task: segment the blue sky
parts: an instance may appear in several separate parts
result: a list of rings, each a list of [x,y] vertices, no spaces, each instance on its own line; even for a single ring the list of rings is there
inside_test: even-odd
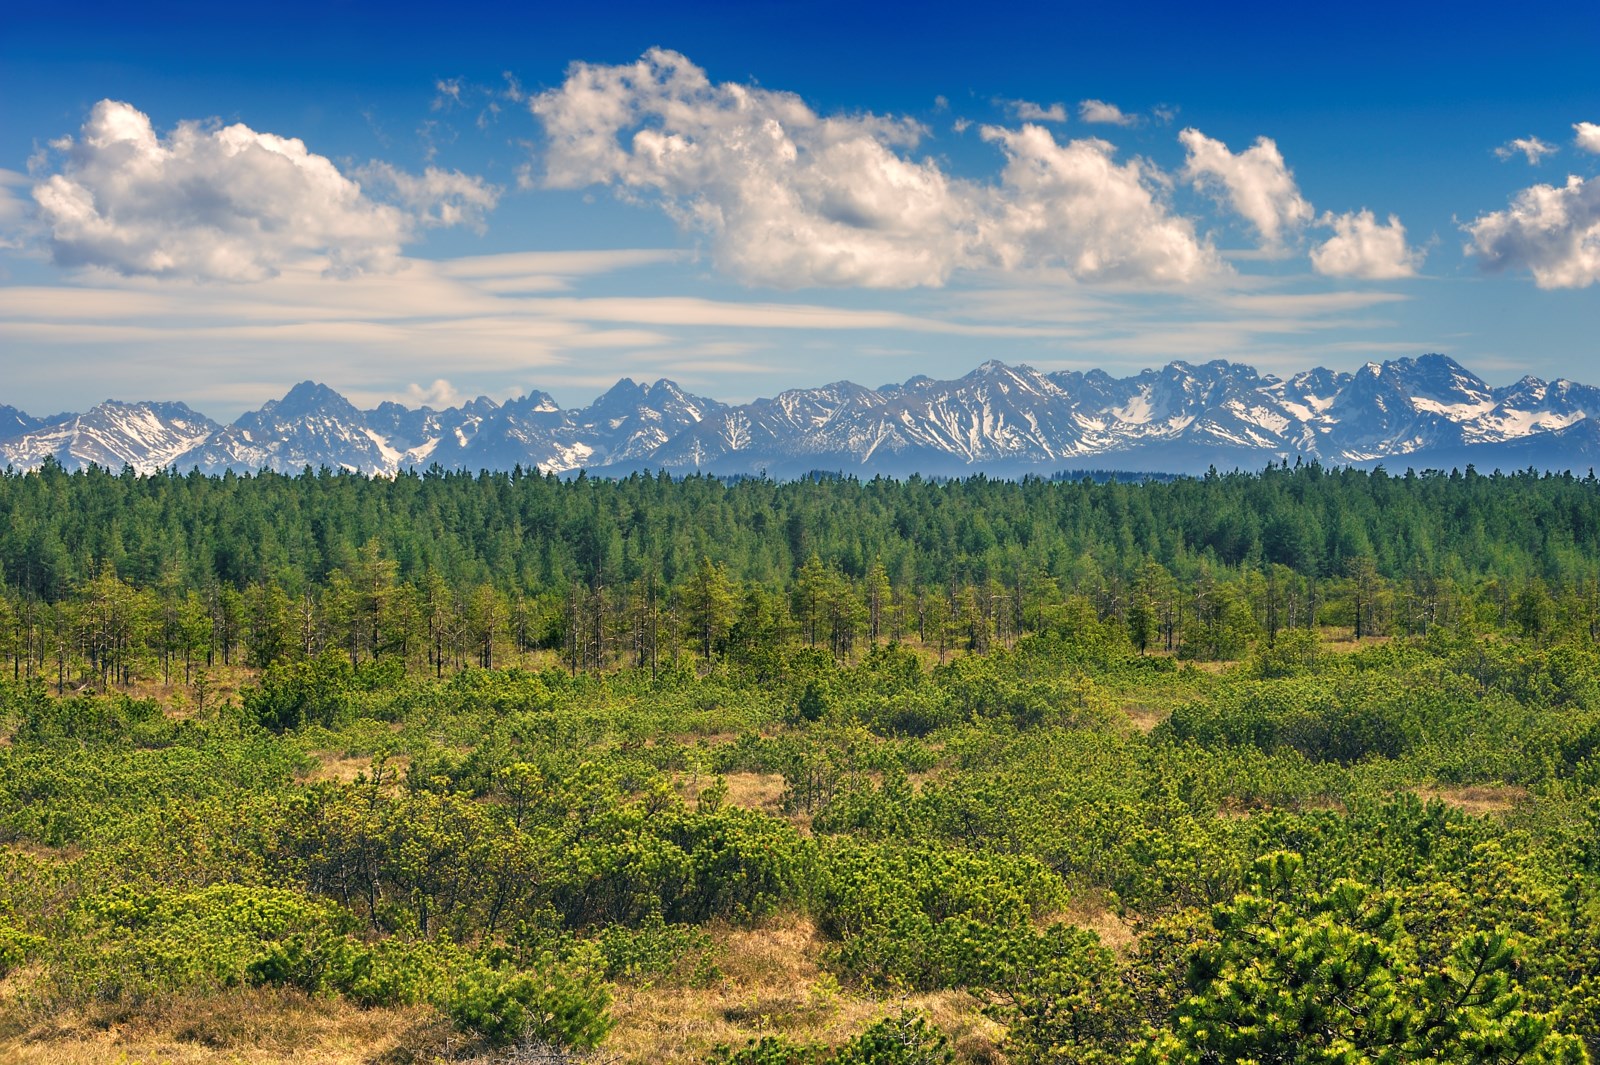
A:
[[[315,377],[358,399],[440,403],[544,388],[565,405],[584,403],[618,377],[668,378],[721,399],[742,399],[843,377],[874,385],[919,374],[958,376],[986,359],[1127,373],[1173,360],[1237,359],[1276,373],[1442,350],[1497,384],[1530,374],[1600,382],[1600,7],[1524,12],[1445,5],[1205,10],[1202,5],[1069,6],[778,4],[380,5],[335,2],[219,11],[211,4],[65,4],[0,17],[0,401],[37,413],[83,408],[103,398],[175,398],[227,418]]]

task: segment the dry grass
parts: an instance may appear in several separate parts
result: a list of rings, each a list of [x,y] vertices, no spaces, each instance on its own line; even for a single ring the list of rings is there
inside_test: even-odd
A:
[[[725,800],[727,804],[764,812],[777,817],[784,817],[781,801],[786,785],[781,773],[731,772],[722,775],[728,790]],[[695,803],[716,778],[715,774],[699,774],[679,773],[675,783],[686,802]]]
[[[0,850],[20,855],[39,863],[51,863],[71,861],[81,857],[84,852],[81,844],[73,843],[57,846],[40,843],[30,840],[12,840],[0,845]]]
[[[101,689],[96,678],[80,683],[81,678],[69,678],[63,695],[125,695],[133,699],[154,701],[171,718],[182,720],[193,716],[195,709],[193,684],[185,682],[181,663],[176,663],[172,678],[164,680],[160,675],[134,677],[129,684],[112,683],[107,689]],[[196,669],[196,673],[205,672],[207,677],[206,706],[211,707],[237,700],[239,690],[245,685],[254,682],[258,672],[238,664],[223,666],[219,663],[209,670]],[[54,672],[46,671],[37,675],[53,695],[56,691]]]
[[[339,783],[350,783],[363,775],[370,780],[373,756],[346,756],[335,752],[317,750],[308,752],[319,763],[298,779],[307,782],[329,781]],[[385,778],[397,781],[403,778],[411,762],[410,755],[397,755],[386,758],[384,769]]]
[[[1437,799],[1472,816],[1482,816],[1505,813],[1529,798],[1529,792],[1524,788],[1516,786],[1470,786],[1457,788],[1418,788],[1416,794],[1426,802]]]
[[[382,1062],[404,1065],[429,1061],[448,1047],[452,1038],[448,1024],[427,1007],[362,1011],[345,1003],[290,993],[250,990],[203,998],[178,999],[139,1011],[105,1009],[37,1017],[11,999],[0,1004],[0,1060],[13,1065],[255,1065],[371,1065]]]
[[[1356,641],[1353,626],[1328,626],[1319,629],[1320,649],[1325,652],[1348,653],[1392,642],[1393,637],[1386,635],[1379,636],[1367,635]]]
[[[787,786],[782,774],[747,772],[732,772],[724,775],[728,790],[726,801],[731,804],[776,815],[781,814],[781,800]]]
[[[941,664],[941,658],[937,643],[920,640],[914,630],[902,634],[898,639],[901,649],[912,653],[917,659],[925,672]],[[946,648],[943,659],[946,663],[969,655],[964,647],[953,644]],[[863,642],[858,649],[856,658],[864,657],[870,649],[871,642]],[[886,634],[878,643],[885,644],[891,642]]]
[[[1073,925],[1096,933],[1102,944],[1119,955],[1125,956],[1131,953],[1137,945],[1137,935],[1133,928],[1111,909],[1104,898],[1092,895],[1074,897],[1065,910],[1057,916],[1062,920]]]
[[[341,1001],[272,990],[240,990],[209,997],[182,998],[137,1010],[102,1007],[49,1016],[16,1000],[22,973],[0,985],[0,1062],[17,1065],[436,1065],[470,1049],[436,1012],[424,1006],[363,1011]],[[876,1021],[905,1009],[919,1010],[948,1035],[962,1063],[1000,1062],[1001,1027],[982,1015],[979,1001],[964,991],[878,997],[841,987],[821,966],[826,944],[809,919],[788,916],[757,929],[713,928],[718,969],[702,987],[686,987],[683,980],[618,988],[611,1012],[617,1023],[597,1057],[619,1063],[700,1063],[718,1043],[738,1047],[753,1039],[778,1033],[800,1042],[842,1043]],[[1120,923],[1096,903],[1073,915],[1116,947]]]
[[[713,748],[738,741],[745,733],[724,729],[707,732],[699,732],[693,731],[669,733],[665,738],[687,745],[701,744],[708,748]]]
[[[1122,708],[1134,729],[1141,733],[1149,734],[1159,724],[1170,716],[1170,710],[1163,710],[1141,703],[1127,703]]]
[[[718,1043],[738,1047],[751,1040],[779,1033],[797,1041],[843,1042],[873,1022],[904,1008],[918,1009],[947,1034],[965,1062],[995,1061],[1001,1029],[979,1013],[977,1000],[963,992],[944,992],[878,999],[841,988],[820,966],[825,944],[810,920],[790,917],[755,930],[723,930],[715,934],[722,951],[719,961],[722,976],[703,989],[675,986],[620,988],[613,1011],[618,1024],[602,1049],[626,1063],[699,1063]]]
[[[788,787],[781,774],[761,773],[740,771],[721,774],[728,788],[724,802],[729,805],[762,812],[789,822],[803,835],[810,836],[812,831],[812,816],[806,811],[784,812],[782,799]],[[692,773],[677,773],[674,784],[685,801],[694,804],[716,778],[716,774]]]

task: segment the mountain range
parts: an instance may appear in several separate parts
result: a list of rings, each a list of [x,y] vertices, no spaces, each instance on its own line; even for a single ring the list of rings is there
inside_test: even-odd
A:
[[[39,418],[0,404],[0,464],[30,470],[52,455],[62,466],[247,472],[329,467],[377,475],[426,468],[622,473],[641,469],[789,477],[820,470],[875,475],[1043,474],[1088,468],[1182,474],[1306,458],[1334,465],[1583,470],[1600,463],[1600,387],[1530,377],[1494,388],[1447,356],[1432,354],[1367,364],[1352,373],[1318,368],[1282,378],[1222,360],[1197,365],[1179,361],[1120,379],[1098,370],[1047,373],[990,360],[956,381],[919,377],[873,389],[844,381],[735,405],[687,393],[668,379],[644,385],[625,378],[587,407],[564,411],[543,391],[500,403],[485,397],[443,410],[386,403],[365,411],[325,385],[302,382],[282,397],[223,426],[178,402],[105,402],[86,412]]]

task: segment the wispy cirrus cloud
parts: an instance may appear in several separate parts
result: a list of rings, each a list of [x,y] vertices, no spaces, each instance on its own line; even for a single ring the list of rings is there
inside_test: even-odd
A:
[[[309,376],[357,396],[406,399],[411,384],[443,377],[455,387],[502,395],[509,382],[559,391],[599,376],[619,376],[639,360],[699,373],[783,373],[792,338],[891,335],[954,342],[1022,342],[1062,335],[1054,324],[977,320],[905,308],[854,307],[835,302],[722,299],[688,295],[613,295],[602,293],[615,271],[667,267],[683,253],[658,249],[617,249],[605,251],[506,254],[443,261],[407,260],[392,274],[364,273],[331,285],[324,260],[295,261],[267,280],[221,287],[202,281],[99,273],[69,285],[0,285],[0,346],[41,355],[7,366],[7,402],[36,404],[28,395],[59,396],[47,405],[78,407],[110,395],[143,395],[149,381],[183,381],[169,390],[174,399],[238,404],[234,412],[280,394],[286,382]],[[69,382],[58,373],[63,356],[80,369]],[[95,381],[93,397],[77,395],[81,378]]]
[[[847,376],[872,381],[901,371],[868,352],[915,350],[923,372],[967,372],[978,350],[1036,364],[1078,357],[1114,370],[1138,369],[1139,359],[1197,353],[1200,341],[1234,344],[1229,357],[1264,358],[1294,337],[1344,341],[1364,325],[1363,315],[1402,298],[1390,292],[1261,292],[1261,279],[1227,277],[1157,294],[1141,283],[1081,287],[1060,267],[1018,274],[996,269],[975,273],[976,284],[929,294],[899,293],[866,307],[851,299],[728,299],[689,294],[614,294],[620,270],[669,270],[678,251],[617,249],[606,251],[491,255],[444,261],[410,260],[394,274],[367,273],[330,285],[322,261],[297,262],[262,282],[221,287],[203,282],[103,275],[71,286],[0,286],[0,345],[50,354],[10,368],[8,402],[47,392],[74,409],[107,395],[140,395],[181,368],[182,386],[161,390],[224,418],[280,394],[289,381],[314,377],[365,400],[432,401],[442,378],[453,393],[503,395],[511,388],[551,390],[576,403],[593,397],[578,391],[646,365],[722,396],[726,380],[768,377],[789,385]],[[68,357],[96,384],[93,397],[79,396],[53,369]]]

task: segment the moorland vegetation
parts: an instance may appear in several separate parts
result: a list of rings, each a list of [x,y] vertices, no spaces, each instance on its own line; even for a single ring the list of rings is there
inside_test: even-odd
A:
[[[1600,486],[1575,476],[1362,473],[1309,466],[1163,483],[625,480],[433,473],[383,480],[322,471],[291,478],[41,471],[0,478],[0,1051],[18,1061],[718,1061],[726,1063],[1585,1062],[1600,1052]]]

